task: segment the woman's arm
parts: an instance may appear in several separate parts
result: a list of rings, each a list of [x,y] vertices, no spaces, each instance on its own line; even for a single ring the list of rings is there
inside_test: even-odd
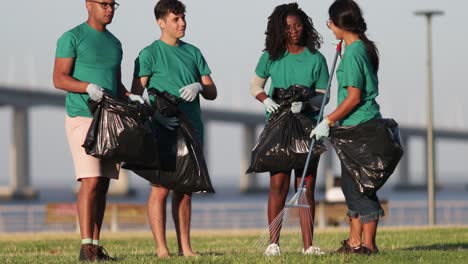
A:
[[[251,80],[250,85],[250,91],[251,95],[257,99],[258,101],[262,102],[268,97],[264,90],[265,82],[266,84],[266,79],[261,78],[255,74],[254,75]]]
[[[334,123],[339,120],[351,113],[354,108],[360,103],[361,99],[361,91],[360,89],[355,87],[350,86],[347,88],[348,94],[348,95],[338,107],[330,114],[326,117],[330,122],[330,124]]]

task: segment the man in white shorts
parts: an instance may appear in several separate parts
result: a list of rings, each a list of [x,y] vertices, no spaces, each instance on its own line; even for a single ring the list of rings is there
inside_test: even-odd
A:
[[[100,160],[86,154],[82,146],[93,117],[88,108],[87,102],[89,98],[96,101],[101,99],[104,92],[113,96],[143,102],[142,97],[128,93],[121,81],[121,71],[122,49],[120,41],[105,28],[111,23],[116,9],[119,5],[113,0],[102,0],[96,1],[86,0],[85,2],[88,13],[87,21],[64,33],[57,42],[56,56],[53,75],[54,86],[58,89],[67,91],[66,101],[65,105],[67,113],[65,120],[65,129],[73,160],[76,179],[81,183],[77,202],[80,230],[82,240],[79,257],[79,261],[90,261],[113,260],[99,244],[100,231],[104,215],[106,200],[110,179],[118,179],[120,164],[110,161]]]

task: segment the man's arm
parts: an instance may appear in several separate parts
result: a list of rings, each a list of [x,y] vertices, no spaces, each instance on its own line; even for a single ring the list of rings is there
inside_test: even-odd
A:
[[[172,131],[173,130],[178,126],[179,126],[179,121],[177,117],[166,117],[164,116],[156,110],[152,113],[153,118],[158,121],[161,125],[167,129]],[[132,84],[131,93],[134,94],[138,95],[142,95],[147,85],[149,80],[149,76],[145,76],[141,77],[134,77]]]
[[[132,94],[141,95],[143,94],[144,90],[147,85],[149,78],[148,76],[145,76],[141,77],[134,77],[133,81],[132,82],[131,92]]]
[[[217,90],[216,86],[213,81],[209,74],[201,77],[201,85],[203,86],[203,90],[201,93],[202,96],[207,100],[215,100],[217,96]]]
[[[71,76],[71,73],[75,62],[75,58],[56,58],[55,60],[53,74],[53,80],[54,86],[58,89],[70,92],[81,93],[86,93],[86,89],[89,84],[88,82],[83,82],[76,79]]]
[[[127,99],[130,94],[131,93],[127,90],[122,82],[121,77],[121,70],[120,67],[117,73],[118,92],[118,97],[122,99]]]

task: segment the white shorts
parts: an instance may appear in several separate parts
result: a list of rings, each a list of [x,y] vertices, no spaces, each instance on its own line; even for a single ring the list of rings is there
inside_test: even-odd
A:
[[[76,180],[80,181],[82,178],[103,177],[114,179],[118,179],[120,167],[120,163],[116,163],[108,160],[100,160],[87,154],[82,146],[85,140],[87,133],[92,121],[92,118],[78,116],[76,117],[70,117],[66,114],[65,124],[65,128],[68,141],[73,160]]]

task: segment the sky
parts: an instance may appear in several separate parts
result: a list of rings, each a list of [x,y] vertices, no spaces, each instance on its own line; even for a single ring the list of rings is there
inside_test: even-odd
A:
[[[369,38],[375,41],[380,52],[379,88],[380,92],[378,99],[384,116],[396,119],[400,124],[424,127],[426,123],[426,20],[413,14],[415,10],[440,9],[446,14],[433,20],[434,99],[434,127],[468,130],[468,110],[464,101],[468,96],[468,90],[464,88],[464,78],[467,74],[468,55],[464,46],[468,41],[468,32],[462,27],[464,14],[468,7],[468,2],[459,0],[396,0],[392,1],[374,0],[358,0],[367,23]],[[212,71],[212,76],[218,88],[219,95],[216,101],[202,101],[202,108],[225,109],[263,113],[263,106],[249,95],[249,82],[264,46],[267,19],[276,5],[288,2],[267,0],[217,0],[186,0],[187,33],[183,40],[200,48]],[[52,70],[57,39],[66,31],[85,21],[87,16],[84,0],[14,1],[2,1],[0,12],[0,84],[20,89],[41,90],[63,93],[52,87]],[[33,185],[51,185],[64,186],[73,184],[72,163],[64,133],[64,108],[31,108],[31,172]],[[122,64],[123,82],[129,89],[133,70],[133,62],[140,50],[159,38],[160,32],[154,18],[153,10],[156,0],[119,0],[120,7],[116,12],[113,23],[107,28],[123,43],[124,56]],[[241,127],[225,123],[211,124],[207,129],[211,137],[208,162],[213,182],[220,184],[239,184]],[[468,146],[466,142],[441,141],[437,145],[437,170],[449,181],[461,181],[460,176],[467,180],[464,167]],[[317,30],[322,34],[324,42],[320,51],[325,55],[330,67],[334,51],[334,36],[326,26],[331,0],[296,1],[312,19]],[[9,166],[8,147],[11,136],[11,109],[3,106],[0,110],[0,146],[4,146],[0,152],[0,184],[8,184]],[[410,141],[412,171],[418,180],[422,180],[424,152],[422,139]],[[331,90],[332,100],[324,112],[332,112],[336,103],[336,84]],[[132,178],[132,184],[144,184],[143,180]]]

